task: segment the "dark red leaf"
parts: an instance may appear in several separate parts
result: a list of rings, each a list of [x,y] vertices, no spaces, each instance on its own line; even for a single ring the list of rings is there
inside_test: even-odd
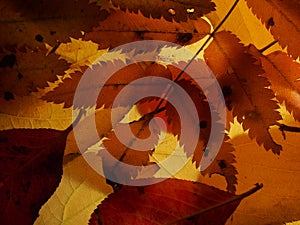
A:
[[[32,225],[38,215],[40,208],[54,192],[60,181],[62,173],[62,161],[68,133],[72,130],[71,126],[63,131],[48,129],[16,129],[0,131],[0,203],[0,218],[1,224],[18,225]]]
[[[199,215],[175,224],[210,224],[219,225],[224,224],[229,217],[234,211],[239,204],[241,198],[237,198],[228,203],[215,208],[213,206],[229,201],[237,196],[210,186],[196,182],[174,179],[169,179],[153,185],[140,187],[124,186],[119,190],[109,195],[98,207],[91,216],[89,225],[110,225],[119,224],[130,225],[134,224],[145,225],[150,225],[167,224],[182,218],[190,216],[200,211],[208,209]],[[210,206],[213,210],[209,210]]]

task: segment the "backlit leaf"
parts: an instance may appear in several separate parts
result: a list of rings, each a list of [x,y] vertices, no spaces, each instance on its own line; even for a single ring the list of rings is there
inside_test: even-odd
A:
[[[99,43],[100,48],[114,48],[129,42],[143,40],[161,40],[179,44],[181,45],[185,45],[193,43],[201,39],[210,32],[210,26],[204,19],[200,18],[196,20],[190,20],[186,22],[179,22],[181,23],[166,21],[164,18],[158,19],[147,18],[140,14],[135,14],[119,10],[111,13],[106,20],[102,21],[93,31],[86,34],[85,36],[85,40],[91,40],[94,42]]]
[[[127,225],[136,224],[144,225],[167,224],[183,217],[189,216],[195,213],[233,198],[235,195],[225,192],[213,187],[200,183],[174,179],[169,179],[153,185],[137,187],[129,186],[124,186],[116,192],[108,196],[98,207],[91,216],[89,225],[98,225],[102,224],[111,225],[123,223]],[[219,207],[184,221],[181,221],[175,224],[212,224],[219,225],[224,224],[228,218],[239,204],[240,200],[237,200],[227,205]]]
[[[162,17],[168,21],[172,21],[173,19],[178,22],[181,21],[186,21],[189,19],[196,19],[214,10],[215,4],[210,0],[200,0],[202,1],[190,0],[185,1],[161,0],[147,1],[143,0],[139,1],[129,0],[131,1],[117,0],[112,0],[113,5],[120,8],[123,11],[127,11],[137,13],[139,11],[147,18],[151,17],[155,19],[159,19]]]
[[[300,43],[299,45],[300,31],[299,25],[300,21],[300,16],[299,12],[300,2],[297,0],[284,0],[286,1],[278,0],[263,0],[259,1],[253,0],[246,0],[248,5],[257,16],[265,25],[270,31],[273,35],[275,39],[279,41],[279,43],[283,48],[287,47],[288,52],[295,60],[300,54]]]
[[[276,103],[273,99],[275,96],[272,90],[267,88],[270,84],[267,78],[263,77],[264,70],[262,68],[251,55],[246,53],[247,49],[241,44],[236,36],[228,32],[222,31],[214,35],[214,40],[206,50],[204,55],[207,63],[217,77],[222,89],[227,105],[230,110],[232,109],[233,115],[237,117],[238,122],[242,123],[244,130],[249,130],[249,135],[251,139],[256,138],[257,143],[264,146],[266,150],[271,149],[274,153],[279,154],[282,148],[282,147],[275,142],[269,132],[269,127],[278,124],[277,121],[281,119],[279,112],[277,111],[278,107]]]
[[[300,74],[300,64],[292,60],[286,53],[278,51],[271,53],[266,56],[258,52],[254,46],[250,46],[250,52],[256,56],[258,60],[261,60],[262,65],[265,71],[264,75],[268,78],[271,83],[271,89],[275,92],[276,96],[280,103],[284,102],[288,111],[291,112],[296,120],[300,121],[300,80],[299,82]]]

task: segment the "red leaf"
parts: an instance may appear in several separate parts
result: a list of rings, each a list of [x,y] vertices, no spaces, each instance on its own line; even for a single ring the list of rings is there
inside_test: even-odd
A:
[[[137,63],[125,66],[124,62],[117,60],[118,61],[108,62],[101,65],[95,65],[89,74],[92,78],[85,83],[81,90],[76,90],[80,92],[82,97],[75,107],[85,107],[94,106],[93,98],[91,96],[97,96],[97,109],[103,106],[107,108],[111,107],[116,97],[124,87],[130,85],[131,82],[140,78],[148,76],[158,76],[168,78],[171,76],[170,72],[161,65],[157,64],[151,64],[144,67],[142,63]],[[82,76],[82,72],[77,72],[72,74],[71,73],[71,78],[67,78],[52,91],[47,93],[47,94],[41,98],[49,102],[60,103],[64,103],[64,107],[71,107],[73,103],[75,92]],[[96,76],[101,76],[116,67],[116,65],[124,67],[115,73],[103,84],[103,80],[96,78]],[[128,93],[129,95],[123,96],[121,101],[125,102],[123,106],[126,106],[126,100],[130,99],[130,95],[136,95],[135,91]],[[153,84],[149,85],[145,83],[144,85],[144,89],[153,88]],[[96,87],[102,87],[101,91],[98,96]]]
[[[167,21],[163,19],[157,19],[147,18],[140,14],[134,14],[117,10],[116,11],[111,13],[107,19],[103,21],[92,32],[85,34],[85,40],[91,40],[94,42],[99,43],[100,48],[114,48],[129,42],[143,40],[161,40],[184,45],[191,44],[205,37],[210,31],[210,26],[203,18],[199,18],[195,21],[191,20],[179,23]]]
[[[207,63],[217,77],[223,91],[228,108],[233,110],[233,114],[242,125],[244,130],[249,130],[249,136],[251,139],[256,138],[257,143],[264,146],[266,150],[272,149],[274,153],[279,154],[282,148],[282,147],[275,142],[269,132],[270,126],[278,124],[277,121],[282,118],[277,110],[278,106],[273,99],[275,96],[272,90],[267,88],[270,84],[266,77],[261,76],[264,72],[261,66],[250,54],[246,53],[247,48],[242,45],[236,36],[225,31],[214,34],[214,40],[205,51],[205,58]]]
[[[284,1],[280,0],[259,0],[261,1],[253,0],[246,0],[248,5],[257,16],[265,25],[271,32],[276,40],[278,40],[280,45],[284,48],[286,47],[289,54],[295,59],[300,56],[300,44],[298,40],[300,39],[299,27],[300,19],[299,9],[300,7],[299,1],[295,0],[288,0]]]
[[[296,62],[290,57],[286,53],[278,51],[271,53],[265,56],[259,52],[254,46],[250,46],[250,52],[260,60],[265,71],[264,75],[268,78],[271,83],[271,88],[275,93],[277,98],[280,103],[284,102],[288,111],[291,112],[296,120],[300,121],[300,81],[298,80],[300,77],[300,64]]]
[[[181,221],[175,224],[210,224],[219,225],[224,224],[231,214],[232,214],[242,198],[251,194],[262,186],[257,186],[255,190],[250,191],[241,196],[237,196],[210,186],[200,183],[174,179],[169,179],[153,185],[140,187],[124,186],[116,192],[109,195],[109,197],[103,201],[93,213],[90,220],[90,225],[109,225],[120,224],[129,225],[136,224],[143,225],[168,224],[181,218],[190,216],[200,211],[204,210],[200,215],[192,217],[187,220]],[[217,208],[213,207],[220,204]],[[225,201],[229,204],[223,204]]]
[[[137,13],[140,11],[145,17],[149,18],[151,17],[155,19],[159,19],[162,17],[168,21],[173,21],[173,19],[178,22],[182,21],[186,21],[189,19],[196,19],[210,12],[215,10],[215,4],[210,0],[205,0],[199,1],[193,0],[183,1],[185,2],[180,1],[164,0],[165,1],[159,0],[148,1],[142,0],[138,1],[112,0],[113,5],[120,8],[123,11],[127,11]]]
[[[60,181],[62,173],[62,165],[63,155],[66,143],[67,134],[72,130],[71,126],[63,131],[48,129],[16,129],[0,131],[0,185],[0,220],[2,224],[17,225],[32,225],[38,215],[40,208],[54,192]]]

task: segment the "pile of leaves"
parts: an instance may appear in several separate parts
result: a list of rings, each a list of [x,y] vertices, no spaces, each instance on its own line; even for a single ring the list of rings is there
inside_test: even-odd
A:
[[[262,187],[259,183],[251,191],[236,195],[237,175],[235,149],[227,132],[236,118],[248,135],[267,151],[279,155],[285,149],[272,136],[270,128],[275,125],[283,131],[299,132],[299,128],[282,124],[282,116],[279,109],[282,103],[296,121],[300,121],[300,69],[298,61],[300,51],[299,12],[299,0],[261,0],[246,0],[247,5],[273,36],[274,40],[271,44],[267,43],[265,48],[259,49],[253,44],[246,45],[233,33],[221,28],[240,1],[235,2],[223,20],[216,21],[210,16],[217,9],[213,0],[192,0],[182,1],[162,0],[146,1],[100,0],[91,2],[87,0],[45,1],[19,1],[0,0],[0,18],[0,95],[1,113],[16,113],[14,105],[23,98],[35,97],[48,104],[60,105],[66,110],[72,108],[80,110],[77,119],[64,130],[51,129],[42,127],[33,129],[7,129],[0,131],[0,220],[2,224],[33,224],[39,214],[40,209],[52,195],[60,183],[66,159],[75,160],[81,152],[75,151],[69,154],[66,149],[67,138],[74,126],[79,126],[85,111],[95,106],[99,111],[97,125],[98,133],[109,153],[118,160],[130,165],[141,166],[153,165],[156,148],[140,152],[123,145],[118,139],[110,123],[110,114],[114,100],[120,91],[136,79],[153,76],[169,79],[182,87],[191,98],[198,112],[200,132],[192,158],[193,166],[198,169],[207,147],[212,125],[211,111],[208,100],[200,86],[181,68],[185,66],[195,70],[193,63],[201,60],[197,55],[203,52],[203,58],[216,77],[223,92],[227,109],[227,126],[220,133],[225,134],[223,144],[211,165],[200,173],[204,176],[218,174],[225,178],[227,192],[205,184],[173,178],[148,186],[135,187],[122,185],[106,180],[115,189],[90,215],[89,224],[213,224],[224,224],[242,200]],[[150,97],[134,104],[141,117],[130,121],[131,131],[139,138],[149,137],[149,120],[158,115],[167,125],[167,131],[179,140],[181,127],[179,115],[175,108],[166,100],[154,97]],[[169,46],[159,49],[151,49],[147,52],[124,51],[118,46],[138,40],[162,40],[185,46],[197,43],[203,43],[193,59],[178,54],[171,63],[153,62],[137,62],[126,66],[128,61],[140,55],[153,54],[163,57],[167,48],[175,54],[181,50]],[[103,86],[96,102],[85,101],[77,105],[72,104],[76,89],[84,73],[90,67],[104,69],[117,65],[125,66],[109,79]],[[114,178],[121,181],[138,176],[139,171],[134,171],[130,174],[123,174],[119,169]],[[115,170],[116,165],[103,160],[103,172]],[[86,150],[96,144],[94,137],[86,137]],[[91,84],[84,91],[85,96],[93,95],[95,84]],[[281,49],[265,54],[266,50],[277,42]],[[97,59],[106,53],[106,58]],[[89,51],[84,50],[89,45]]]

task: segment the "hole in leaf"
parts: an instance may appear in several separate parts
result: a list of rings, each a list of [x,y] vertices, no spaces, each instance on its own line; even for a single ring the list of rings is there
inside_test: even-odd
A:
[[[175,9],[171,8],[167,11],[173,16],[177,15],[176,14],[176,13]]]
[[[188,14],[193,14],[195,10],[193,9],[195,8],[190,8],[186,10]]]

